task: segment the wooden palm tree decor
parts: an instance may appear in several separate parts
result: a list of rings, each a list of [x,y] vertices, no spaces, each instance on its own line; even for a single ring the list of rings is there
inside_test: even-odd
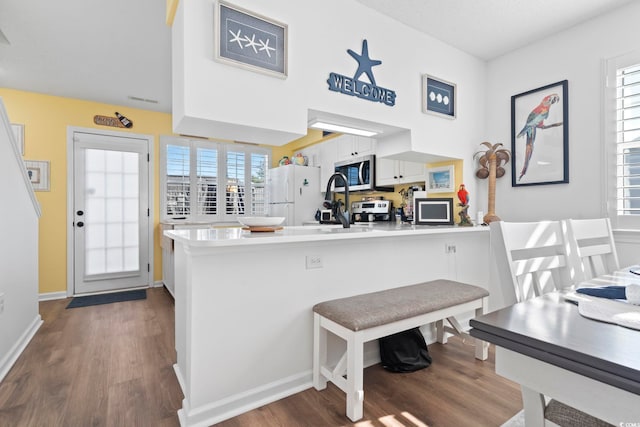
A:
[[[479,167],[476,173],[476,177],[483,179],[489,178],[488,191],[488,211],[483,218],[483,222],[488,224],[494,221],[500,221],[500,219],[495,213],[495,201],[496,179],[504,176],[506,172],[503,166],[510,160],[511,154],[509,150],[505,148],[501,148],[503,144],[497,143],[492,145],[490,142],[483,142],[480,144],[488,148],[474,153],[474,159],[478,158]]]

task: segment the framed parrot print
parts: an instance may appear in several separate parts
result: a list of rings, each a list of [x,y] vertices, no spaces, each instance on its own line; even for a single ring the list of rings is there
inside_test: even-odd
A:
[[[568,150],[568,81],[565,80],[522,93],[511,97],[512,183],[512,187],[535,185],[569,183]]]

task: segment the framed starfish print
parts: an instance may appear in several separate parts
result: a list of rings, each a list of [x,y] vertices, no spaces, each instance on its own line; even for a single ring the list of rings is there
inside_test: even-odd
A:
[[[565,80],[522,93],[511,97],[512,181],[512,187],[534,185],[569,183],[568,154],[568,81]]]
[[[287,78],[287,37],[288,29],[287,25],[220,0],[216,4],[216,9],[214,25],[214,34],[215,54],[216,60],[251,70],[282,78]]]

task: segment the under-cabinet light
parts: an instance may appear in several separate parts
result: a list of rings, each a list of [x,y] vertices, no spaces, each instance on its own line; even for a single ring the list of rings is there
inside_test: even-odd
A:
[[[334,124],[320,121],[314,121],[309,124],[310,129],[311,128],[343,133],[353,134],[361,136],[370,137],[378,134],[379,132],[374,131],[355,128],[349,126],[341,125]]]

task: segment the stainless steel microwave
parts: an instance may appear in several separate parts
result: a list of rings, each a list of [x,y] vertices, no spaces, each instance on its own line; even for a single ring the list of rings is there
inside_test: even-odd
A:
[[[346,175],[350,192],[361,191],[393,191],[393,187],[376,187],[375,183],[376,169],[376,164],[375,155],[369,155],[358,157],[335,163],[335,172],[339,172]],[[345,192],[345,187],[342,179],[336,179],[334,192]]]

